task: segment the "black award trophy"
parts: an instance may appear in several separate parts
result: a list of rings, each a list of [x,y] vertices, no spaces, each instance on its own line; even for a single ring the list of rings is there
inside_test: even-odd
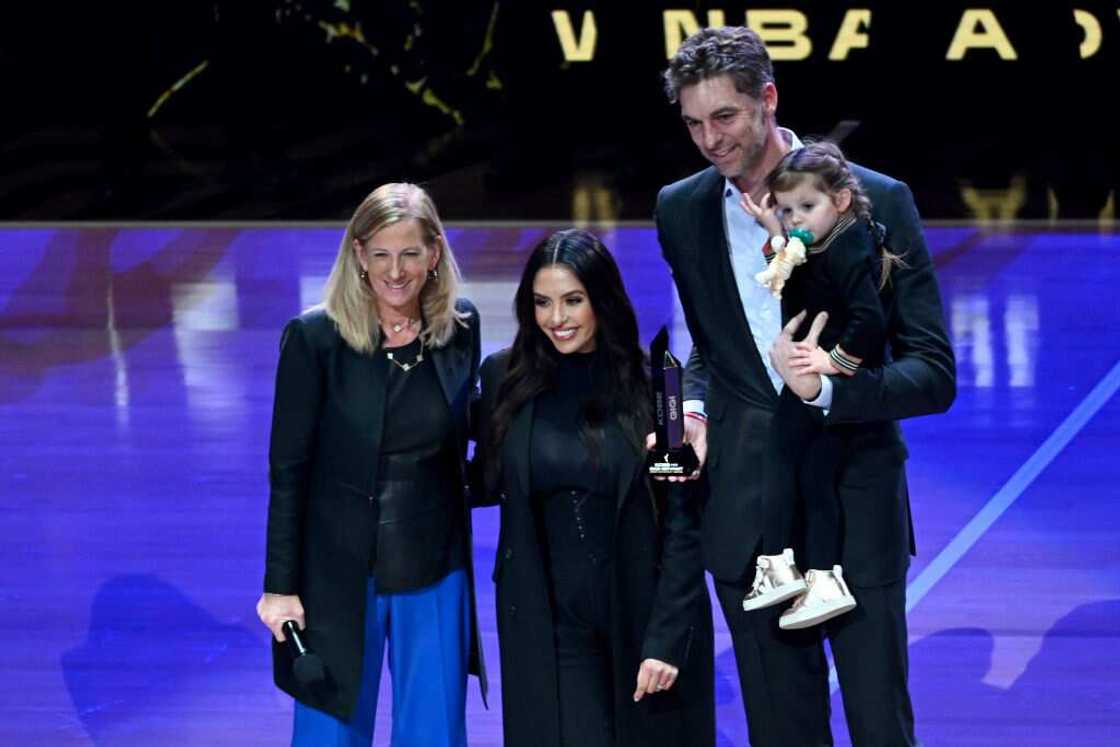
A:
[[[680,363],[669,350],[669,338],[667,329],[663,326],[652,342],[650,356],[656,443],[648,457],[648,471],[651,476],[663,477],[674,476],[688,476],[697,469],[699,461],[691,446],[684,442],[684,421],[682,387],[682,369]]]

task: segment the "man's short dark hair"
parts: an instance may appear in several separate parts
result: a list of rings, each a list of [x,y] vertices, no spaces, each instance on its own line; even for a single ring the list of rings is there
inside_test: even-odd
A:
[[[746,27],[705,28],[687,38],[670,60],[663,76],[666,93],[671,104],[677,102],[682,88],[722,74],[728,74],[733,80],[736,90],[757,99],[761,97],[764,86],[774,80],[772,64],[766,47],[757,33]]]

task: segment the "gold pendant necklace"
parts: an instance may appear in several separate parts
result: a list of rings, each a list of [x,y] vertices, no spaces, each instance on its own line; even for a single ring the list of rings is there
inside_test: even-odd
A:
[[[392,331],[395,333],[399,333],[406,328],[412,328],[418,320],[414,320],[410,318],[401,322],[395,323],[391,325]]]
[[[407,363],[403,363],[395,358],[393,351],[386,351],[386,355],[387,359],[398,367],[404,372],[408,372],[424,361],[424,348],[423,339],[419,337],[420,341],[420,350],[416,358],[412,361]]]

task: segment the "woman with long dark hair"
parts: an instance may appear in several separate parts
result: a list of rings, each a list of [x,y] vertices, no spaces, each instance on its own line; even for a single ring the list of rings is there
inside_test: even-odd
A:
[[[514,299],[519,332],[511,348],[487,358],[482,367],[481,430],[474,466],[477,492],[501,505],[501,529],[495,568],[505,744],[509,747],[598,747],[653,744],[701,747],[715,743],[711,618],[700,553],[699,507],[690,497],[693,483],[651,484],[645,471],[645,442],[652,425],[648,379],[635,315],[613,257],[593,234],[578,229],[557,232],[533,249]]]

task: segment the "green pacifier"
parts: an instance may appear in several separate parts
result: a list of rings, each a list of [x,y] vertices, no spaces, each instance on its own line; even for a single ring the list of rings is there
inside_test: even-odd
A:
[[[815,238],[813,233],[806,229],[796,228],[790,230],[788,233],[790,239],[796,238],[801,240],[801,241],[806,247],[813,243]]]

